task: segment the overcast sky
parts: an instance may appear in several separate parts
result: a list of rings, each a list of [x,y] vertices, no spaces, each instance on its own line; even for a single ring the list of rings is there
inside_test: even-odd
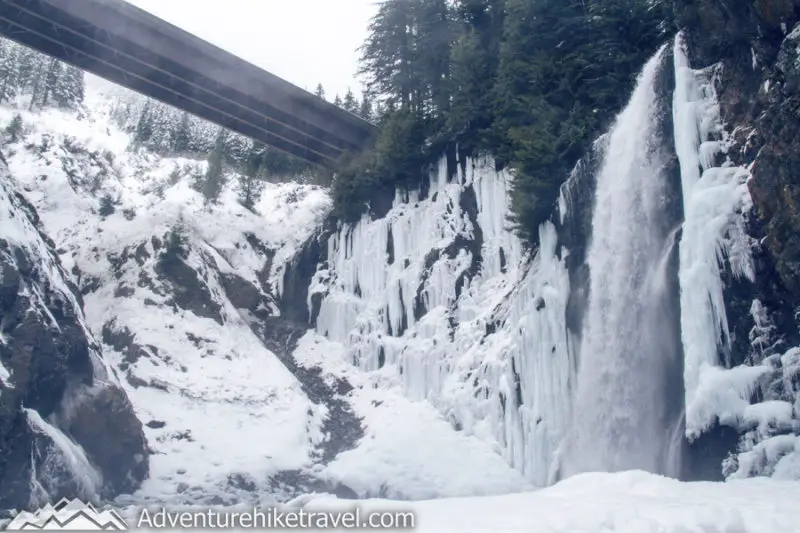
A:
[[[343,95],[350,86],[356,94],[360,92],[361,84],[355,77],[358,55],[356,50],[364,40],[369,19],[376,10],[375,0],[126,0],[131,3],[303,88],[313,91],[319,82],[325,86],[328,101],[338,92]]]

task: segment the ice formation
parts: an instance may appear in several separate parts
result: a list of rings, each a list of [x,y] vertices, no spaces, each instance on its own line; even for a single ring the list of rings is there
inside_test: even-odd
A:
[[[676,82],[673,107],[676,151],[680,161],[685,219],[680,244],[681,328],[685,359],[684,368],[686,423],[686,436],[692,439],[704,431],[728,405],[714,401],[721,396],[709,392],[707,388],[725,385],[742,401],[748,400],[755,381],[739,379],[737,372],[724,373],[718,366],[723,362],[722,355],[730,342],[723,296],[722,268],[727,260],[734,275],[754,278],[749,239],[745,231],[743,213],[750,209],[751,201],[746,184],[749,173],[747,169],[717,162],[730,145],[723,131],[711,78],[714,70],[696,71],[689,66],[684,40],[680,34],[675,40],[674,51]],[[759,374],[753,370],[749,375],[755,379]],[[730,376],[730,381],[721,378],[721,374]]]
[[[563,434],[571,403],[569,390],[574,368],[563,317],[570,285],[563,259],[566,250],[557,251],[556,229],[549,221],[540,227],[541,247],[531,261],[506,222],[510,174],[495,171],[491,159],[470,160],[451,179],[444,159],[432,173],[427,197],[399,192],[387,217],[374,221],[365,216],[357,225],[342,228],[328,241],[328,268],[318,271],[308,301],[323,295],[315,326],[318,333],[347,346],[352,362],[365,371],[381,372],[388,383],[397,383],[411,398],[430,400],[458,428],[496,443],[502,456],[536,483],[545,484],[553,455]]]

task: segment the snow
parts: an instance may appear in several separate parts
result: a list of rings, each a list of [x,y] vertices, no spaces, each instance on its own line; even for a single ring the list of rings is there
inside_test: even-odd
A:
[[[685,483],[639,471],[613,474],[601,473],[582,474],[542,490],[511,495],[444,499],[410,503],[383,499],[375,499],[356,502],[361,518],[372,512],[413,513],[415,517],[415,531],[422,533],[528,533],[532,530],[541,533],[795,533],[800,531],[796,516],[796,506],[800,493],[800,483],[760,479],[737,480],[725,483]],[[309,512],[354,511],[354,502],[320,495],[300,502],[294,507],[283,507],[284,511],[298,511],[298,506]],[[123,513],[129,524],[135,524],[139,513],[138,509],[130,508]],[[238,512],[251,512],[253,509],[237,508]],[[404,531],[398,528],[385,531]],[[323,531],[312,527],[309,531]]]
[[[674,104],[675,143],[680,163],[685,217],[680,245],[681,327],[685,358],[684,370],[687,438],[694,438],[711,425],[721,411],[732,408],[718,401],[725,396],[738,405],[737,398],[748,391],[752,385],[739,381],[740,374],[728,374],[734,382],[723,380],[715,369],[719,362],[719,349],[730,343],[723,297],[723,285],[720,273],[724,261],[728,262],[734,275],[754,279],[749,239],[745,232],[743,214],[752,206],[746,182],[750,174],[746,169],[729,165],[714,166],[716,154],[724,154],[728,144],[722,129],[716,97],[707,71],[695,71],[690,68],[682,36],[676,37],[674,50],[676,77]],[[730,393],[715,393],[710,390],[714,386],[727,386]],[[747,375],[755,379],[759,373],[754,371]]]
[[[510,467],[490,444],[464,432],[455,432],[449,421],[424,401],[410,400],[398,387],[386,388],[385,377],[375,373],[365,373],[351,365],[341,345],[310,332],[298,343],[297,361],[308,366],[320,366],[330,375],[346,378],[355,388],[350,399],[358,416],[362,418],[367,433],[356,448],[342,453],[320,473],[325,477],[341,482],[352,488],[362,497],[384,497],[405,500],[414,500],[471,495],[502,494],[532,488],[521,474]]]
[[[353,365],[380,378],[381,388],[399,387],[408,398],[429,401],[453,426],[492,445],[504,459],[536,485],[545,485],[569,416],[571,381],[575,368],[564,319],[570,284],[564,262],[567,250],[557,251],[558,240],[554,226],[548,222],[540,227],[541,245],[533,259],[523,253],[521,244],[507,226],[508,188],[514,176],[495,170],[491,159],[470,160],[450,181],[444,158],[431,174],[429,195],[423,200],[413,191],[407,198],[399,192],[387,217],[373,221],[366,217],[353,227],[343,228],[328,241],[328,268],[318,271],[308,298],[310,308],[316,293],[322,297],[315,331],[342,346]],[[451,256],[446,249],[455,242],[476,242]],[[471,190],[475,195],[475,213],[469,210]]]
[[[103,116],[104,105],[91,91],[89,106],[94,112],[77,119],[73,113],[49,109],[34,113],[0,106],[0,124],[19,112],[25,124],[25,139],[4,149],[13,178],[39,212],[44,228],[62,250],[61,259],[67,270],[78,269],[83,284],[92,281],[95,289],[84,295],[87,325],[99,338],[105,327],[130,334],[139,351],[135,355],[104,346],[105,359],[116,371],[142,422],[152,450],[151,475],[136,497],[152,501],[190,501],[201,493],[207,497],[227,484],[228,475],[240,473],[262,480],[280,470],[307,468],[313,461],[310,453],[321,438],[322,408],[309,401],[295,378],[249,329],[246,316],[232,305],[220,284],[220,274],[234,273],[259,288],[259,274],[267,261],[263,249],[274,251],[274,264],[282,264],[310,236],[330,209],[330,198],[321,188],[294,183],[266,185],[253,213],[238,204],[234,175],[216,205],[207,205],[191,185],[192,176],[203,172],[205,163],[177,157],[165,159],[143,151],[129,150],[130,139]],[[178,227],[186,236],[187,257],[181,260],[199,274],[199,284],[219,307],[222,324],[169,304],[174,290],[156,274],[158,252],[152,238],[163,240]],[[0,207],[2,237],[25,246],[42,241],[23,217],[8,218]],[[116,200],[115,212],[104,217],[98,215],[99,197],[106,195]],[[268,274],[273,288],[283,273],[276,268]],[[130,293],[122,299],[116,294],[123,287]],[[9,194],[0,185],[0,196]]]
[[[40,214],[44,227],[57,243],[66,269],[75,272],[79,285],[92,288],[84,295],[87,324],[103,342],[105,357],[130,398],[154,454],[150,458],[151,475],[128,501],[182,504],[240,497],[230,486],[230,476],[239,474],[254,481],[264,496],[270,491],[260,484],[277,472],[298,469],[376,496],[385,488],[406,499],[505,493],[528,489],[533,485],[508,462],[524,465],[535,453],[544,479],[560,421],[567,389],[561,386],[567,359],[559,359],[553,377],[534,376],[551,357],[550,347],[540,349],[542,361],[524,370],[526,379],[553,379],[554,384],[526,391],[530,415],[510,407],[513,393],[507,384],[502,401],[497,392],[501,383],[513,383],[513,372],[504,352],[519,358],[523,350],[540,350],[536,339],[544,333],[562,351],[567,347],[556,309],[565,305],[569,287],[563,262],[555,256],[556,238],[552,226],[544,228],[544,255],[528,266],[518,239],[508,230],[503,212],[508,202],[508,175],[495,172],[491,160],[477,161],[449,184],[444,167],[433,173],[432,200],[398,199],[391,217],[335,235],[330,246],[359,256],[356,264],[342,254],[331,254],[335,278],[353,292],[358,283],[362,298],[334,290],[318,320],[345,342],[356,317],[344,313],[336,297],[368,316],[388,307],[391,318],[376,325],[373,341],[390,326],[398,330],[404,318],[418,338],[406,351],[385,334],[387,366],[379,370],[375,351],[358,366],[352,366],[350,345],[325,340],[322,362],[298,349],[297,361],[349,379],[357,387],[347,400],[364,420],[366,438],[327,466],[314,464],[326,407],[311,403],[292,374],[249,329],[252,317],[233,306],[220,282],[222,274],[234,274],[261,288],[266,249],[275,254],[268,281],[274,291],[279,291],[285,262],[319,226],[331,206],[325,190],[295,183],[267,184],[252,213],[238,205],[233,175],[217,204],[207,205],[191,185],[192,176],[204,173],[205,163],[180,157],[161,157],[131,148],[129,138],[104,117],[104,102],[93,100],[85,119],[63,111],[21,112],[27,130],[23,141],[5,150],[13,176]],[[185,238],[185,254],[179,261],[198,274],[196,290],[208,293],[222,323],[174,305],[175,289],[157,272],[164,241],[179,227]],[[430,311],[417,322],[412,305],[430,249],[447,247],[458,236],[472,237],[478,223],[483,237],[480,291],[466,281],[456,306],[456,279],[473,264],[470,252],[434,262],[421,295]],[[511,343],[504,335],[487,341],[494,353],[485,364],[479,342],[493,310],[514,290],[521,294],[510,315],[514,323]],[[538,429],[548,448],[524,448],[525,428],[549,408],[555,410]],[[463,374],[474,371],[487,392],[463,410],[461,396],[473,398],[472,381]],[[386,269],[374,258],[385,252],[391,224],[396,270]],[[493,417],[508,400],[508,418],[521,427],[506,429]],[[538,298],[555,311],[530,319],[525,317]],[[473,188],[475,213],[462,210],[462,194],[469,183]],[[467,325],[451,342],[449,320],[454,313]],[[114,213],[99,216],[100,197],[108,195],[115,201]],[[446,347],[450,360],[437,361],[433,343]],[[17,110],[0,107],[0,120],[9,120]],[[454,366],[464,347],[471,349],[461,368]],[[541,271],[541,277],[529,276],[524,287],[519,283],[527,272]],[[386,290],[386,279],[408,290]],[[376,310],[364,305],[369,295],[381,308]],[[428,391],[449,389],[439,400]],[[122,346],[104,331],[124,336]],[[328,290],[320,275],[317,288]]]

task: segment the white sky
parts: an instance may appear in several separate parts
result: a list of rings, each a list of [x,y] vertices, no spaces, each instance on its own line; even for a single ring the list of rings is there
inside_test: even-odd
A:
[[[326,97],[330,102],[337,92],[342,96],[350,87],[356,94],[360,93],[361,85],[356,76],[358,54],[356,50],[366,38],[368,21],[376,10],[375,0],[126,0],[129,2],[294,84],[311,91],[321,82],[326,90]]]

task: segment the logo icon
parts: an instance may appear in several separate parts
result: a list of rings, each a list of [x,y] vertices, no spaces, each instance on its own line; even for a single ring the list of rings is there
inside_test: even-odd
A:
[[[54,506],[49,504],[33,513],[23,511],[13,518],[6,529],[10,531],[27,530],[48,530],[119,531],[128,529],[127,525],[120,515],[113,509],[98,510],[89,503],[85,503],[77,499],[69,500],[64,498]]]

